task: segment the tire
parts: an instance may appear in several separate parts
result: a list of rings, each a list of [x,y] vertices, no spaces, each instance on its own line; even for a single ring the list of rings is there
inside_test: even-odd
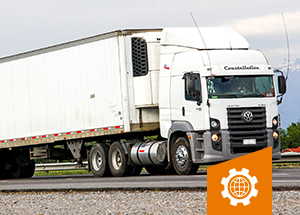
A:
[[[1,171],[0,175],[0,179],[9,179],[10,178],[10,174],[6,171]]]
[[[172,163],[175,170],[179,175],[187,175],[194,174],[197,172],[199,165],[197,164],[193,164],[191,159],[191,155],[189,141],[184,137],[179,137],[175,142],[172,148],[171,157]]]
[[[10,172],[11,171],[9,171],[12,166],[11,162],[5,161],[4,160],[1,166],[0,173],[0,179],[8,179],[12,178]]]
[[[107,159],[108,151],[108,146],[102,143],[95,143],[91,149],[90,156],[90,168],[92,172],[95,177],[100,177],[109,175],[109,171]]]
[[[128,157],[126,155],[124,150],[122,146],[119,142],[114,142],[111,146],[109,150],[108,157],[109,168],[113,176],[120,177],[127,175],[127,171],[129,166],[127,165],[128,161]]]
[[[9,178],[15,179],[23,177],[22,176],[22,166],[20,165],[16,162],[14,163],[13,163],[12,167],[9,171],[10,176]]]
[[[30,178],[34,175],[35,171],[35,160],[32,160],[28,166],[28,170],[26,176],[26,178]]]
[[[21,166],[21,173],[20,178],[30,178],[34,175],[35,169],[35,160],[31,160],[29,164],[25,166]]]
[[[21,150],[20,148],[20,151],[17,151],[13,153],[13,156],[11,161],[12,163],[12,167],[9,171],[13,179],[14,178],[30,178],[34,175],[35,169],[35,162],[34,160],[30,160],[29,151],[30,150],[25,149]]]

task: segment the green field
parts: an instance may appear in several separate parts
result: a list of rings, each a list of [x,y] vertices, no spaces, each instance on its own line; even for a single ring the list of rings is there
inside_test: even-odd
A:
[[[34,175],[35,176],[42,176],[59,175],[72,175],[87,174],[91,174],[91,172],[89,172],[86,170],[66,170],[62,171],[36,171]],[[300,163],[280,163],[276,164],[273,164],[272,167],[273,169],[277,169],[288,168],[286,169],[295,168],[300,168]],[[210,166],[200,166],[199,169],[199,171],[204,171]],[[143,168],[142,172],[146,172],[147,171]]]

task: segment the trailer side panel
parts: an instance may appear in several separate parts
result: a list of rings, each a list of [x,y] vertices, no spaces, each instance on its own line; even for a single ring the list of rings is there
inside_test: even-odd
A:
[[[1,146],[18,146],[14,142],[21,140],[22,145],[51,142],[55,139],[63,138],[68,139],[74,137],[86,136],[85,132],[96,132],[102,129],[107,133],[113,128],[118,132],[122,130],[123,126],[123,114],[121,89],[120,62],[118,36],[106,39],[78,45],[66,48],[5,62],[0,64],[0,96],[1,100],[0,109],[0,134]]]

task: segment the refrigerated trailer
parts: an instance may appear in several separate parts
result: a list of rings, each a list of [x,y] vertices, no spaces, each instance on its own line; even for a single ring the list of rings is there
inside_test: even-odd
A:
[[[158,29],[120,30],[11,56],[0,59],[0,135],[0,178],[11,178],[30,177],[34,174],[35,159],[74,160],[79,164],[87,158],[90,169],[96,177],[108,175],[118,176],[138,175],[144,166],[150,174],[161,174],[175,171],[179,174],[194,174],[200,164],[211,164],[221,162],[268,147],[273,146],[273,159],[280,159],[279,121],[277,97],[285,94],[285,79],[281,74],[278,79],[279,90],[275,91],[274,72],[262,52],[250,49],[247,41],[232,28],[166,28]]]

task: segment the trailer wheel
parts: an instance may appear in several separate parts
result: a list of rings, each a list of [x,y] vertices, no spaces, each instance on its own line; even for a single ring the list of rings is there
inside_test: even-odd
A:
[[[95,177],[101,177],[109,174],[109,170],[107,162],[108,147],[104,144],[95,143],[91,149],[90,156],[90,166],[91,170]]]
[[[22,168],[20,177],[23,178],[30,178],[34,175],[35,171],[35,160],[31,160],[29,164],[25,166],[21,166],[21,168]]]
[[[127,163],[128,159],[122,146],[119,142],[114,142],[111,146],[109,150],[108,157],[108,161],[110,170],[113,176],[119,177],[127,175],[128,166]]]
[[[10,175],[7,171],[1,170],[0,175],[0,179],[9,179],[10,177]]]
[[[3,161],[3,166],[1,165],[2,167],[1,168],[0,179],[11,179],[12,177],[10,172],[12,168],[12,162],[10,161]]]
[[[30,178],[34,175],[35,171],[35,160],[32,160],[28,166],[28,170],[27,173],[26,178]]]
[[[11,169],[9,171],[11,177],[8,178],[11,178],[16,179],[21,177],[22,173],[22,166],[20,165],[16,162],[14,164],[13,162]]]
[[[190,146],[188,140],[184,137],[179,137],[175,142],[172,149],[171,158],[175,171],[180,175],[185,175],[194,174],[197,172],[199,165],[193,164],[191,158]]]
[[[21,168],[21,173],[19,177],[20,178],[30,178],[34,175],[35,169],[35,160],[30,160],[29,153],[29,151],[23,151],[23,153],[16,153],[14,157],[17,163]]]

